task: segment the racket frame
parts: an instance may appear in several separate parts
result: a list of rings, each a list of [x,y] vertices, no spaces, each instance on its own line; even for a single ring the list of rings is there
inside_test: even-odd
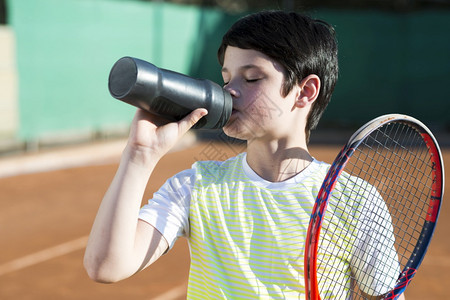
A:
[[[383,299],[396,299],[402,294],[413,278],[424,257],[432,238],[442,202],[444,187],[444,175],[443,160],[439,145],[430,130],[421,122],[413,117],[401,114],[388,114],[376,118],[368,122],[357,130],[341,150],[333,162],[324,180],[317,196],[311,216],[306,238],[305,247],[304,263],[305,269],[305,291],[306,299],[312,300],[321,299],[318,288],[317,275],[317,254],[320,232],[329,199],[339,176],[342,172],[352,155],[365,138],[378,128],[393,122],[404,122],[415,128],[422,136],[427,145],[433,166],[432,174],[434,178],[428,213],[419,239],[411,257],[405,267],[402,271],[393,290],[385,295]]]

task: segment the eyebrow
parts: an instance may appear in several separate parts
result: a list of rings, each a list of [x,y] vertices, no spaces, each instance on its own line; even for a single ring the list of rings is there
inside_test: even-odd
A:
[[[258,66],[253,64],[250,64],[246,65],[239,67],[239,70],[246,70],[254,68],[260,69],[262,68]],[[221,71],[222,72],[228,72],[228,69],[225,67],[223,67]]]

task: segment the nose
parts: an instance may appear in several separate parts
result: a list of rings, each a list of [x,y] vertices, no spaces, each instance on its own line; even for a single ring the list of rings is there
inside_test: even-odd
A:
[[[229,84],[228,84],[226,85],[225,85],[224,89],[230,93],[232,97],[236,98],[240,96],[240,92],[238,91],[239,90],[233,87]]]

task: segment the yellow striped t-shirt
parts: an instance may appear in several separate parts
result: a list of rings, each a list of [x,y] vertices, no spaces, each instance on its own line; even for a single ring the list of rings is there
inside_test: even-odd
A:
[[[246,154],[243,153],[224,162],[212,161],[196,162],[191,169],[184,171],[169,179],[141,210],[139,217],[152,225],[160,231],[171,247],[179,237],[185,236],[189,240],[191,255],[191,265],[189,278],[188,299],[304,299],[304,250],[306,234],[314,202],[330,165],[315,160],[302,172],[286,181],[273,183],[260,178],[246,163]],[[356,247],[357,256],[339,253],[333,256],[333,263],[336,269],[343,269],[345,274],[350,275],[350,264],[356,263],[359,267],[353,271],[371,268],[371,264],[360,260],[364,258],[357,253],[360,248]],[[338,236],[331,237],[330,241],[347,243],[350,250],[357,244],[356,236],[350,235],[344,239],[334,240]],[[343,229],[357,224],[354,214],[348,221],[343,220],[339,227]],[[322,289],[336,295],[332,288],[322,286]],[[328,221],[324,219],[324,226],[329,227]],[[372,256],[372,261],[377,262],[378,258]],[[396,258],[394,253],[388,257]],[[364,240],[366,235],[357,239]],[[369,281],[368,286],[374,285]],[[329,211],[334,209],[331,205]]]
[[[245,153],[222,163],[213,161],[195,163],[196,175],[191,197],[189,219],[190,227],[188,236],[191,250],[191,265],[189,278],[188,299],[302,299],[304,294],[303,255],[306,233],[314,201],[329,165],[315,161],[306,169],[298,175],[284,182],[278,183],[267,182],[257,176],[245,162]]]

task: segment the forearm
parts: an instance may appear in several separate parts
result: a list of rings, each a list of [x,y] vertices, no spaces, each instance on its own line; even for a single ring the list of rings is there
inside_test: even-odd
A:
[[[364,299],[373,300],[379,300],[384,299],[385,296],[373,296],[366,294],[363,292],[360,293],[362,294]],[[398,297],[398,300],[405,300],[405,298],[404,293],[402,294]]]
[[[197,109],[178,122],[166,123],[159,117],[138,109],[132,123],[127,146],[124,151],[118,170],[111,184],[102,201],[92,229],[86,250],[84,262],[86,270],[92,279],[103,282],[114,282],[128,277],[150,264],[166,251],[168,245],[160,233],[149,224],[138,220],[138,216],[141,203],[148,180],[159,159],[168,152],[185,133],[202,117],[208,113],[205,109]]]
[[[110,282],[117,281],[130,276],[140,269],[146,258],[148,248],[145,250],[145,243],[136,243],[137,238],[138,216],[141,203],[147,182],[159,158],[140,157],[140,153],[127,147],[124,152],[119,167],[113,180],[102,201],[92,228],[85,255],[85,267],[90,277],[97,281]]]

